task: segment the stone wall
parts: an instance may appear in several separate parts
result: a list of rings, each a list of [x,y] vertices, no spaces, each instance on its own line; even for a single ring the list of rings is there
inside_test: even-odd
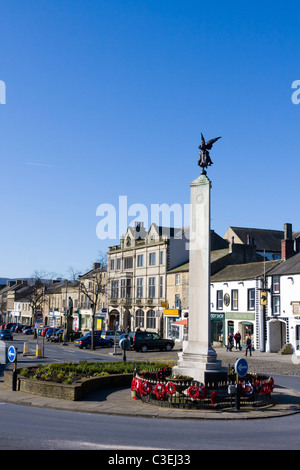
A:
[[[124,387],[125,386],[130,386],[133,374],[117,374],[115,375],[110,375],[86,379],[78,381],[71,385],[67,385],[63,384],[38,380],[22,377],[18,375],[17,382],[17,390],[28,393],[59,399],[75,401],[81,400],[87,394],[91,392],[103,389]],[[8,387],[12,387],[12,370],[8,370],[4,372],[4,382]]]

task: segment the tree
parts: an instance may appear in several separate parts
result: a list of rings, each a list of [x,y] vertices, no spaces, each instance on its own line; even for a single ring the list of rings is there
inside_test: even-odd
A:
[[[91,344],[91,348],[95,349],[94,341],[95,321],[96,314],[99,303],[102,299],[105,299],[107,284],[107,265],[106,256],[100,253],[98,261],[94,264],[92,269],[85,274],[78,276],[79,288],[81,292],[88,298],[91,306],[92,312],[92,325]]]
[[[33,327],[36,317],[38,311],[43,312],[44,303],[48,301],[47,287],[48,287],[50,281],[46,280],[46,275],[42,275],[42,274],[36,271],[33,276],[30,284],[27,290],[23,295],[23,296],[28,302],[31,309],[32,318],[31,323]],[[36,330],[33,331],[36,338],[36,334],[37,336]]]

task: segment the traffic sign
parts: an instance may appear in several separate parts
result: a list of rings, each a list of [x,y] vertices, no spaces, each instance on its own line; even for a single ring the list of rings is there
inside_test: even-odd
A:
[[[238,376],[243,377],[247,374],[248,370],[248,364],[247,360],[243,358],[239,358],[235,363],[235,371]]]
[[[8,350],[8,360],[11,362],[15,362],[17,357],[17,351],[15,347],[14,346],[10,346]]]

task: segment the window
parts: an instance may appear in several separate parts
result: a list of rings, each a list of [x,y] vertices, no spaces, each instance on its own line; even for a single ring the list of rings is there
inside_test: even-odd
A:
[[[117,280],[113,280],[111,284],[111,298],[116,299],[119,297],[119,281]]]
[[[222,310],[223,308],[223,290],[218,290],[216,293],[217,299],[216,297],[216,302],[217,310]]]
[[[254,310],[255,308],[255,289],[253,288],[249,289],[248,290],[248,310]]]
[[[114,263],[114,259],[111,259],[110,264],[110,268],[113,272],[115,264]]]
[[[273,315],[279,315],[280,313],[280,296],[274,296],[272,299],[272,307]]]
[[[126,279],[121,279],[121,298],[125,298],[126,296]]]
[[[163,259],[164,261],[164,253],[162,250],[160,253],[160,264],[163,264],[164,263]]]
[[[136,328],[139,327],[144,328],[144,311],[140,309],[136,311]]]
[[[238,291],[237,289],[233,289],[231,292],[231,306],[232,310],[238,310]]]
[[[127,298],[131,298],[131,279],[127,279],[126,286],[126,294]]]
[[[155,265],[156,263],[156,253],[149,253],[149,263],[150,267],[151,265]]]
[[[137,278],[137,298],[143,298],[143,278]]]
[[[280,277],[278,276],[274,276],[272,279],[272,287],[273,293],[279,294],[280,292]]]
[[[149,298],[155,298],[155,279],[154,277],[150,277],[149,280]]]
[[[181,295],[177,294],[175,296],[175,309],[181,309],[181,303],[180,296]]]
[[[154,329],[156,327],[156,323],[155,312],[154,310],[150,310],[147,312],[146,319],[146,328],[150,328]]]
[[[143,255],[138,255],[137,258],[137,267],[143,267]]]
[[[118,258],[117,261],[117,270],[121,270],[121,258]]]
[[[175,285],[180,285],[180,274],[176,274],[175,277]]]
[[[164,286],[163,280],[163,276],[161,276],[160,279],[160,298],[164,298],[164,289],[163,284]]]
[[[124,269],[132,269],[133,265],[133,257],[128,257],[124,258]]]

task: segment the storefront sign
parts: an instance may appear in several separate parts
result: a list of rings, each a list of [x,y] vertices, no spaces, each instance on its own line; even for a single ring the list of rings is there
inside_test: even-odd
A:
[[[165,309],[163,313],[165,314],[163,315],[179,316],[179,312],[176,308],[176,311],[175,309],[171,310],[169,309]]]

